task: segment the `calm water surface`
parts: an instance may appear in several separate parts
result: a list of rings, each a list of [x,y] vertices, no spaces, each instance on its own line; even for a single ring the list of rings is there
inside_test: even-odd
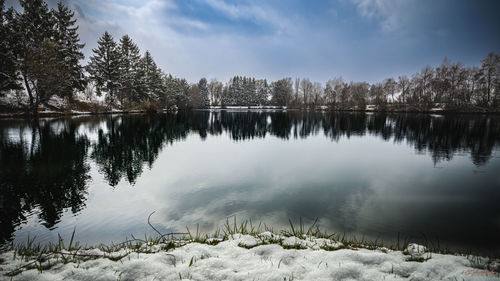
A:
[[[181,114],[91,116],[68,118],[44,119],[37,123],[18,120],[0,120],[0,244],[26,241],[28,235],[40,243],[56,242],[58,233],[67,238],[76,226],[76,240],[89,245],[122,241],[127,237],[154,234],[147,224],[147,214],[156,211],[151,221],[162,231],[184,231],[187,226],[209,232],[223,225],[227,218],[250,219],[256,224],[262,222],[277,229],[288,226],[288,220],[298,221],[300,217],[307,225],[318,218],[319,226],[326,230],[390,242],[399,236],[415,240],[429,239],[449,247],[483,251],[500,250],[500,116],[467,115],[363,114],[300,112],[219,112],[197,111]]]

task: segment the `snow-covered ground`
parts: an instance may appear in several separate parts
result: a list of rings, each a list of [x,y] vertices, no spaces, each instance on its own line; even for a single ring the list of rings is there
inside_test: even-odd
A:
[[[53,255],[40,264],[32,264],[21,273],[12,277],[13,280],[500,280],[500,276],[497,272],[500,266],[497,262],[489,263],[490,269],[473,268],[474,260],[463,256],[445,255],[426,252],[425,247],[411,243],[405,251],[394,251],[384,248],[373,250],[358,248],[346,248],[341,243],[326,239],[307,237],[301,239],[294,237],[283,237],[266,232],[256,236],[236,234],[216,245],[191,243],[166,251],[165,244],[160,244],[148,246],[143,244],[141,249],[150,253],[124,248],[110,254],[98,249],[80,250],[72,262],[62,263],[61,254]],[[0,271],[2,280],[11,280],[6,274],[30,262],[14,256],[14,252],[6,252],[1,255]],[[41,266],[45,268],[41,271],[35,267]],[[48,269],[47,263],[55,264]],[[217,239],[206,241],[214,243]],[[279,245],[273,243],[280,240]],[[101,258],[88,258],[92,256]]]

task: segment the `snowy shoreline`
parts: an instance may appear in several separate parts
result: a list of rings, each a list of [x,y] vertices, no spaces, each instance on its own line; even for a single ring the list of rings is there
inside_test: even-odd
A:
[[[314,237],[305,235],[301,237],[277,235],[270,232],[264,232],[252,235],[232,234],[224,238],[217,238],[181,240],[168,240],[160,243],[142,242],[114,248],[110,250],[96,248],[61,250],[30,257],[23,257],[12,250],[0,254],[0,280],[62,280],[500,280],[500,261],[479,257],[431,253],[423,246],[411,243],[406,246],[404,250],[392,250],[384,247],[352,246],[331,239]]]
[[[479,111],[441,111],[437,113],[433,111],[414,111],[392,110],[383,111],[365,110],[321,110],[313,109],[315,110],[295,109],[283,109],[263,108],[259,109],[251,108],[223,108],[221,109],[193,109],[196,110],[221,111],[277,111],[298,110],[325,112],[360,112],[368,114],[379,113],[402,113],[425,114],[432,114],[439,116],[446,114],[482,114],[495,115],[500,114],[498,111],[489,111],[485,112]],[[144,114],[149,112],[146,110],[114,110],[112,111],[95,112],[77,111],[41,111],[37,114],[39,118],[50,117],[83,116],[92,116],[116,114]],[[21,119],[26,119],[30,116],[24,112],[13,112],[11,113],[0,113],[0,119],[8,119],[12,118]],[[159,113],[175,112],[177,111],[163,110],[155,113]]]

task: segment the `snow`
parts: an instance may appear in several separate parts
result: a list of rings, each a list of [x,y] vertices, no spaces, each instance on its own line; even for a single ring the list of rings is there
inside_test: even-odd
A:
[[[500,275],[489,270],[473,268],[470,260],[463,256],[426,253],[426,247],[411,243],[405,251],[394,251],[383,248],[375,250],[350,248],[328,251],[321,248],[329,243],[342,246],[328,239],[309,237],[285,237],[267,232],[255,236],[236,234],[215,245],[211,245],[191,242],[169,251],[162,250],[164,245],[142,244],[142,250],[147,250],[151,253],[141,253],[124,248],[108,254],[98,249],[80,250],[78,254],[87,258],[63,264],[60,256],[48,258],[43,264],[51,263],[55,265],[40,272],[34,267],[14,276],[12,280],[232,280],[500,280]],[[0,255],[3,261],[0,265],[0,274],[11,271],[28,262],[15,257],[13,252],[7,252]],[[419,256],[425,254],[429,257],[423,262],[411,261],[408,254]],[[271,241],[280,241],[286,246],[299,245],[305,249],[286,249]],[[0,280],[10,280],[9,276],[1,275]],[[218,243],[220,239],[212,237],[211,242]],[[112,259],[101,257],[109,255]],[[100,257],[91,259],[87,256]]]
[[[225,109],[232,109],[230,110],[241,109],[245,110],[252,109],[287,109],[287,106],[264,106],[260,105],[258,106],[225,106]],[[223,107],[221,106],[209,106],[209,109],[223,109]]]
[[[300,239],[296,237],[288,237],[284,239],[283,238],[282,244],[287,247],[297,248],[302,249],[310,248],[316,250],[327,247],[331,249],[338,249],[344,246],[342,243],[338,242],[332,242],[331,240],[322,238],[316,238]]]

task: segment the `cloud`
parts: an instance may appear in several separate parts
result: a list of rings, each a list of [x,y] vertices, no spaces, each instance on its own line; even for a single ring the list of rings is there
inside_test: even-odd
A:
[[[403,19],[402,12],[405,11],[405,8],[410,5],[413,0],[404,1],[386,0],[351,0],[354,5],[356,6],[357,10],[361,16],[370,19],[378,20],[382,30],[388,32],[393,31],[397,29],[403,25]]]
[[[124,14],[131,17],[139,19],[151,19],[150,17],[159,11],[176,9],[177,7],[174,2],[168,1],[152,0],[150,1],[146,1],[144,5],[137,7],[116,3],[118,2],[107,1],[101,4],[104,9],[109,12],[114,13]]]
[[[289,31],[289,30],[293,25],[288,18],[281,15],[274,9],[262,3],[256,3],[256,2],[244,4],[239,3],[237,4],[229,4],[222,0],[202,0],[212,8],[224,14],[228,17],[234,20],[248,20],[258,24],[262,24],[269,25],[269,27],[279,32]]]
[[[426,65],[437,65],[446,56],[455,61],[460,60],[466,64],[476,64],[490,51],[499,51],[500,39],[492,35],[498,30],[499,20],[495,13],[495,4],[462,0],[426,1],[409,0],[405,1],[389,0],[333,0],[329,2],[297,0],[286,1],[244,0],[239,1],[219,0],[198,0],[194,1],[172,0],[65,0],[75,11],[79,27],[80,37],[86,44],[84,51],[87,60],[96,46],[98,38],[106,31],[110,32],[117,40],[126,33],[136,42],[143,52],[149,49],[157,63],[165,72],[196,82],[202,77],[215,78],[225,82],[233,75],[244,75],[275,80],[285,77],[307,77],[324,82],[335,76],[342,76],[347,80],[376,82],[385,78],[403,74],[410,75]],[[16,0],[6,0],[6,5],[20,6]],[[47,0],[49,7],[55,7],[57,0]]]

